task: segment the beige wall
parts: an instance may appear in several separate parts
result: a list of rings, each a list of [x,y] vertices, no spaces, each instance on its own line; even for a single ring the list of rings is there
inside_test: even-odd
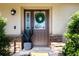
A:
[[[63,34],[65,31],[67,24],[68,23],[70,18],[72,14],[78,10],[79,10],[79,4],[56,4],[54,5],[53,5],[52,9],[53,7],[52,11],[53,11],[52,21],[53,19],[52,23],[53,27],[52,25],[52,30],[53,34]]]
[[[11,35],[16,35],[14,34],[19,35],[21,32],[21,19],[20,12],[21,14],[20,9],[20,7],[15,5],[0,5],[0,8],[1,16],[6,17],[8,21],[7,22],[6,30],[6,34]],[[12,8],[16,9],[16,15],[11,15],[11,10]],[[16,26],[16,29],[14,31],[14,26]]]
[[[66,26],[68,21],[69,21],[70,17],[75,11],[79,10],[79,4],[0,4],[0,15],[6,17],[8,20],[6,28],[6,34],[17,34],[17,35],[21,34],[21,28],[23,31],[23,24],[22,26],[23,22],[22,24],[23,17],[22,13],[23,15],[23,9],[29,9],[27,8],[32,9],[49,9],[50,10],[49,13],[50,11],[49,20],[49,34],[53,34],[51,35],[56,34],[63,34],[65,31]],[[10,11],[12,8],[16,9],[16,15],[12,16],[10,12]],[[16,28],[14,31],[13,26],[16,26]]]

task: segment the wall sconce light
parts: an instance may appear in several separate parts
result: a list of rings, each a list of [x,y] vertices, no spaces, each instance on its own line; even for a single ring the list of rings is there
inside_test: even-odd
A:
[[[15,15],[16,14],[16,10],[14,9],[11,10],[11,15]]]

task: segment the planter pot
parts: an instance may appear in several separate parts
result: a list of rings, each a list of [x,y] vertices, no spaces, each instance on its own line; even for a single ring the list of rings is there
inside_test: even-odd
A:
[[[30,50],[32,47],[32,43],[30,42],[25,42],[24,45],[24,49],[26,50]]]

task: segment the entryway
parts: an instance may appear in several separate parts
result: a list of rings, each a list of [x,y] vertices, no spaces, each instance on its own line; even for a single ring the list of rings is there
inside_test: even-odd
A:
[[[21,50],[20,52],[16,53],[13,56],[29,56],[30,55],[30,56],[32,55],[32,56],[39,56],[40,55],[40,56],[47,56],[48,55],[48,56],[64,56],[62,55],[62,49],[64,45],[66,44],[62,42],[51,42],[51,48],[50,47],[34,47],[31,50],[25,50],[25,49]],[[41,54],[38,54],[38,53],[41,53]],[[36,54],[38,54],[38,55],[36,55]],[[35,53],[37,53],[35,54]],[[43,54],[42,53],[43,53]],[[33,54],[33,55],[32,54]]]
[[[52,54],[52,52],[50,48],[48,47],[34,47],[30,50],[26,50],[24,49],[19,52],[14,54],[13,56],[51,56]]]
[[[49,34],[48,36],[49,30],[48,25],[49,21],[48,23],[49,19],[49,10],[29,10],[25,9],[24,12],[24,30],[28,30],[31,29],[33,33],[32,34],[32,39],[31,39],[34,47],[35,46],[42,46],[40,47],[44,46],[42,47],[48,46],[49,40]]]

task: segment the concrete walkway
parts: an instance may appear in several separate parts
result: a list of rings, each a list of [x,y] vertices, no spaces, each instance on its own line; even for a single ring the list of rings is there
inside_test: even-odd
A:
[[[19,52],[14,54],[13,56],[27,56],[31,55],[31,53],[35,52],[39,52],[44,53],[42,52],[47,53],[49,54],[47,55],[51,55],[51,49],[48,47],[34,47],[30,50],[27,50],[23,49],[23,50]]]

